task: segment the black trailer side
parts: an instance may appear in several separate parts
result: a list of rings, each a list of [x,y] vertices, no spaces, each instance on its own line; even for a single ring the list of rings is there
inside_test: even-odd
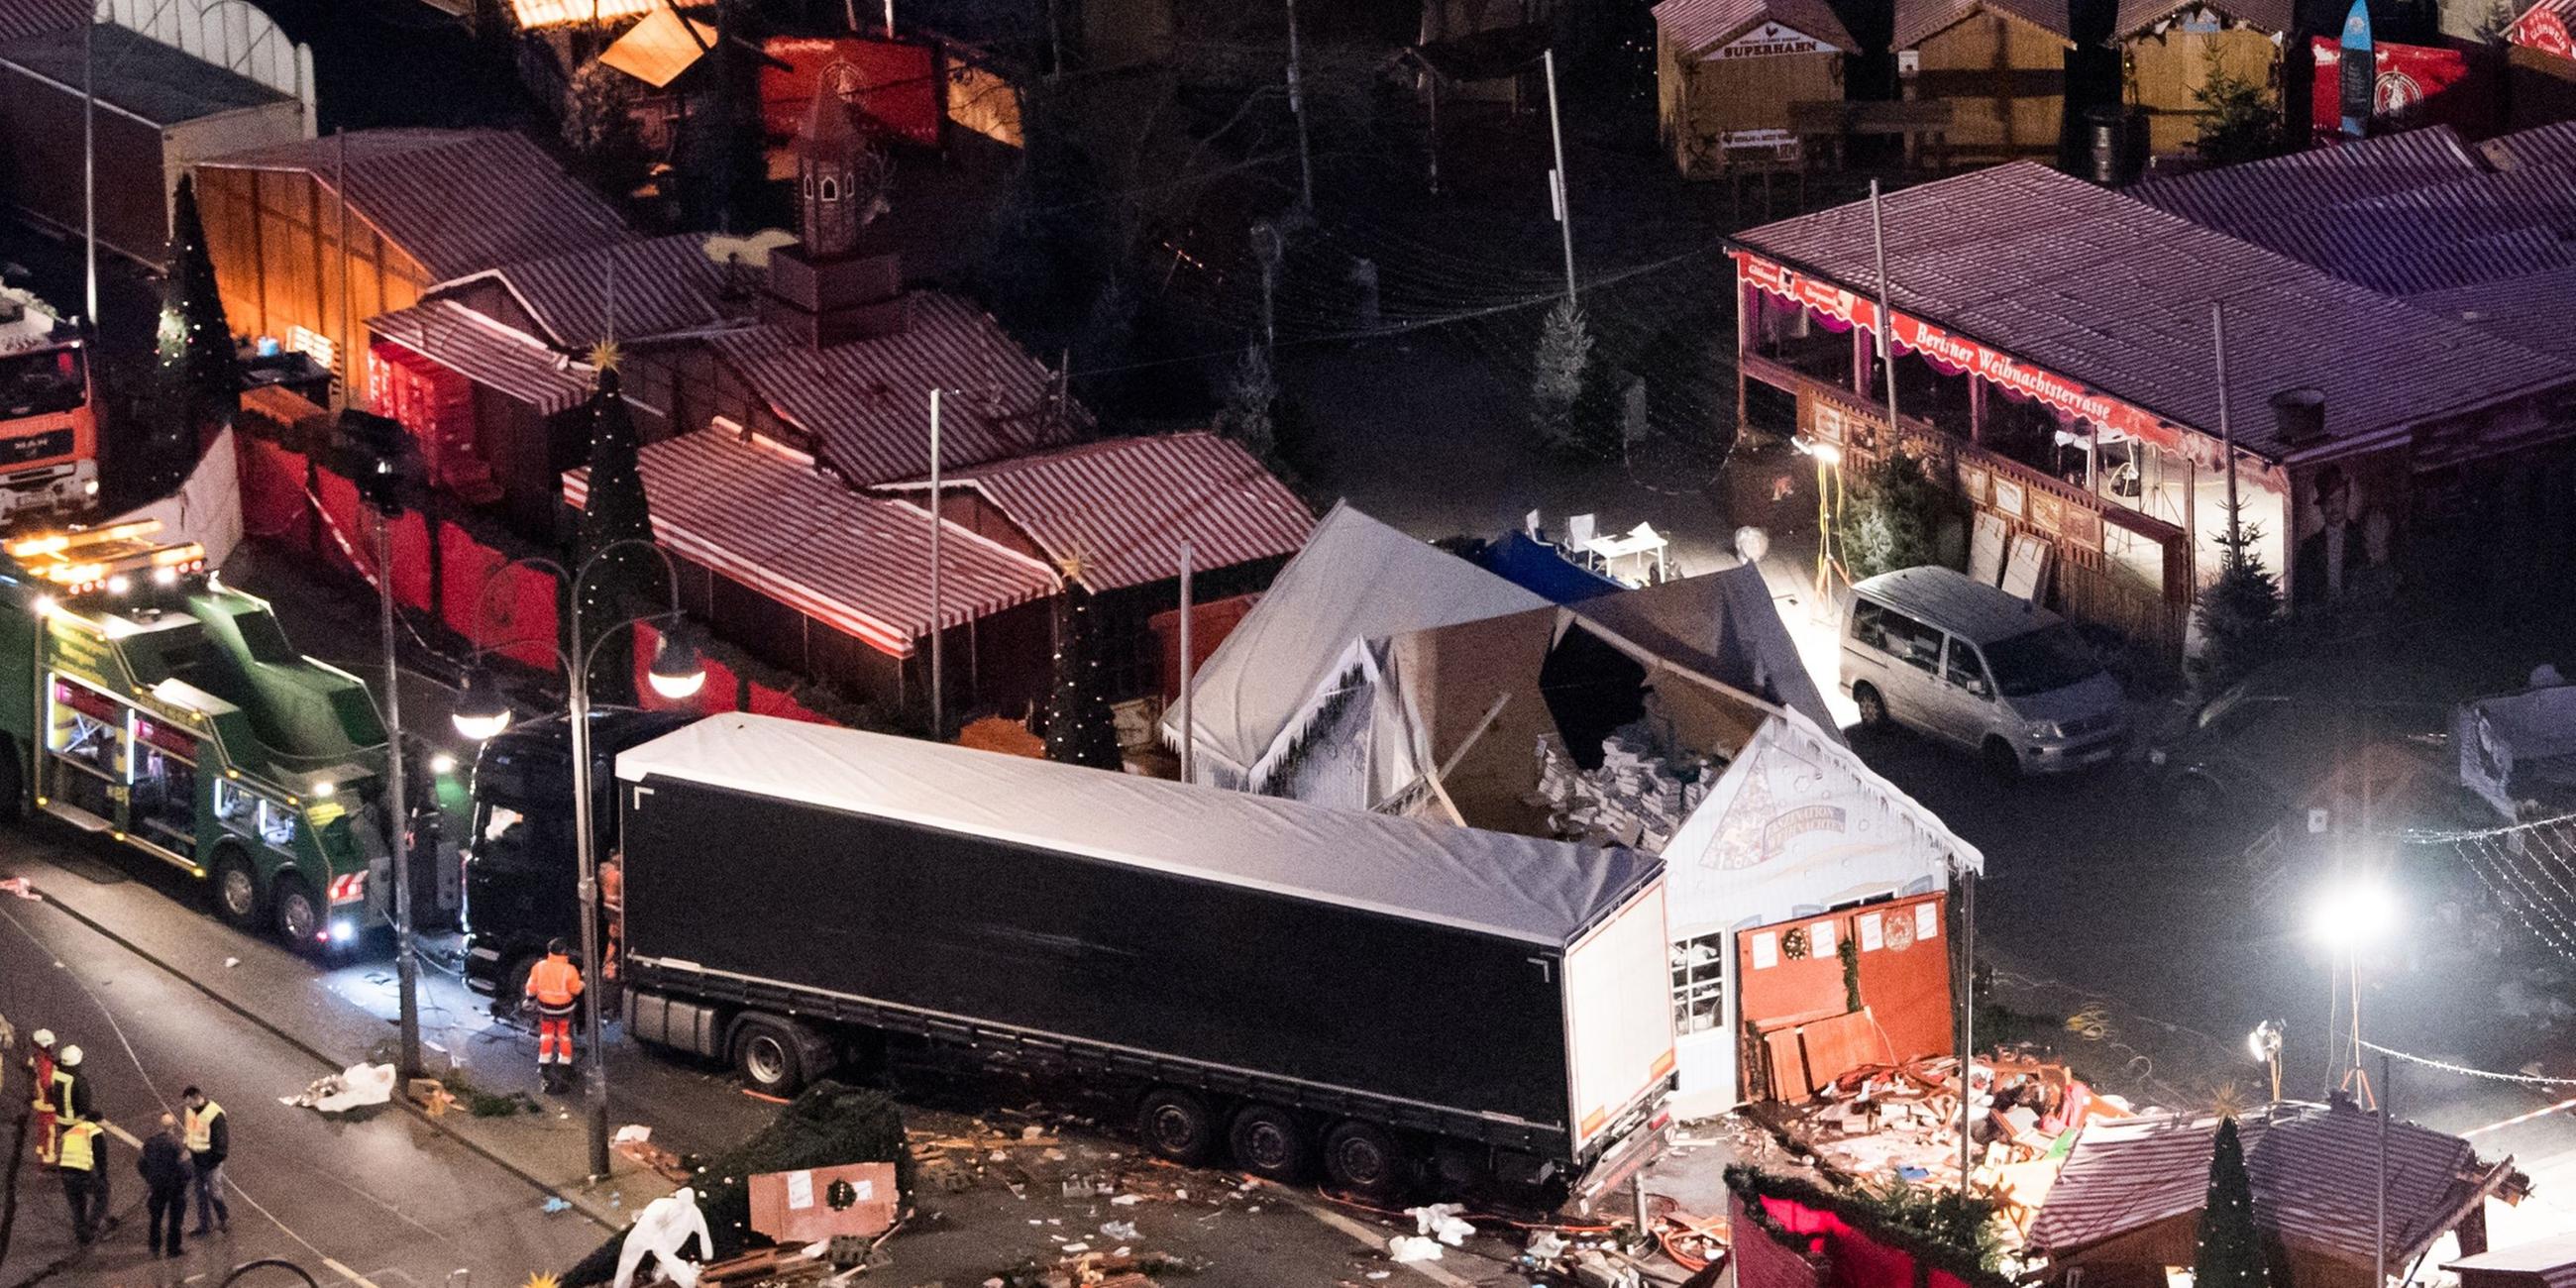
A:
[[[628,968],[633,986],[729,1000],[1031,1053],[1059,1049],[1068,1065],[1267,1088],[1291,1100],[1376,1104],[1389,1119],[1544,1154],[1569,1147],[1560,954],[1524,942],[1174,874],[653,776],[625,791]]]

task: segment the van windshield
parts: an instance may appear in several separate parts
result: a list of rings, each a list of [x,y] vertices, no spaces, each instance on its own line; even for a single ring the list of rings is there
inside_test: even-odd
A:
[[[2069,623],[2060,622],[1985,645],[1982,649],[2000,693],[2006,696],[2028,696],[2063,688],[2088,678],[2103,669]]]

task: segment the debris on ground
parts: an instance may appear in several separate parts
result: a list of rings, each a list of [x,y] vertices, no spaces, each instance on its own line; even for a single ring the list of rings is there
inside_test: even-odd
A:
[[[1160,1277],[1195,1275],[1205,1267],[1183,1258],[1153,1253],[1071,1251],[1083,1245],[1068,1245],[1067,1255],[1053,1264],[1031,1263],[985,1281],[986,1288],[1157,1288]]]
[[[1416,1219],[1416,1235],[1432,1238],[1450,1247],[1459,1247],[1476,1232],[1473,1224],[1463,1219],[1464,1204],[1443,1203],[1408,1209],[1406,1214]]]
[[[1436,1261],[1442,1259],[1442,1245],[1432,1238],[1415,1235],[1395,1235],[1388,1240],[1388,1253],[1390,1260],[1399,1263],[1426,1261]]]
[[[363,1107],[388,1103],[392,1098],[397,1078],[392,1064],[362,1064],[316,1079],[298,1096],[280,1098],[282,1104],[311,1108],[323,1113],[339,1113]]]

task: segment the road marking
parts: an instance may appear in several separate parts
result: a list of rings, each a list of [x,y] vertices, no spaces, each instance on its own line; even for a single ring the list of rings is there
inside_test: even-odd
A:
[[[322,1259],[325,1266],[333,1273],[339,1275],[345,1280],[362,1288],[380,1288],[375,1284],[346,1265],[325,1255]]]
[[[1383,1250],[1387,1244],[1385,1235],[1337,1211],[1306,1200],[1300,1195],[1283,1191],[1273,1191],[1285,1193],[1288,1202],[1318,1221],[1342,1233],[1363,1245]],[[1416,1261],[1389,1264],[1417,1271],[1448,1288],[1472,1288],[1470,1282],[1432,1262]]]

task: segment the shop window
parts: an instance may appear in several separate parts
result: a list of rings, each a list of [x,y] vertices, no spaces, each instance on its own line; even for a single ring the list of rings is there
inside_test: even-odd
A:
[[[1671,946],[1671,959],[1675,1030],[1683,1035],[1716,1029],[1723,1023],[1725,933],[1720,932],[1689,939]]]

